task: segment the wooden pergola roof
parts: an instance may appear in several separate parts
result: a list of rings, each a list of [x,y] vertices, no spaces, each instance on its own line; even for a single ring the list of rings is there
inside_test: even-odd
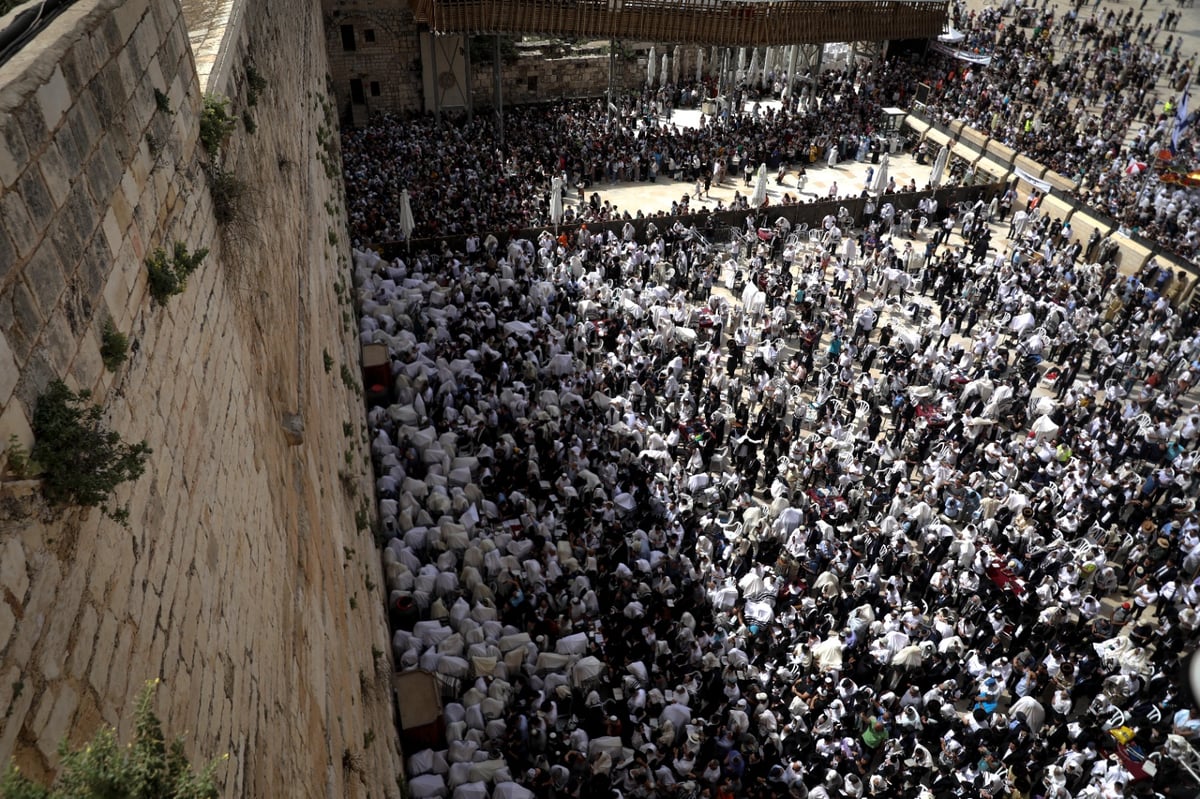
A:
[[[417,23],[427,24],[433,33],[522,34],[585,38],[605,38],[714,46],[759,46],[851,41],[875,41],[934,37],[941,33],[947,12],[946,0],[760,0],[756,2],[730,2],[726,0],[411,0]]]

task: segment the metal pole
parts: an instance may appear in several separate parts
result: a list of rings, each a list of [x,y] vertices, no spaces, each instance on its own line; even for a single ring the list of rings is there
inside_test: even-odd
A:
[[[787,105],[789,109],[798,107],[795,95],[795,83],[797,63],[800,49],[800,45],[791,45],[788,50],[788,63],[786,69],[786,75],[785,90]]]
[[[501,56],[500,37],[498,33],[494,39],[493,74],[494,103],[499,147],[503,149],[505,140],[501,72]]]
[[[611,124],[614,106],[613,97],[615,74],[615,61],[616,39],[610,39],[608,66],[608,77],[606,117]]]
[[[470,49],[470,36],[463,35],[463,43],[465,67],[465,85],[464,89],[468,123],[473,121],[473,80],[472,65]]]
[[[439,128],[441,124],[441,97],[440,74],[438,63],[438,37],[436,33],[431,35],[430,39],[432,54],[432,62],[434,106],[435,120]]]

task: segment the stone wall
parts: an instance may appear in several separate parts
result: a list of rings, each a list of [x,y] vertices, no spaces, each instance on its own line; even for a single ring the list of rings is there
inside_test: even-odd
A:
[[[52,773],[62,737],[78,744],[107,721],[128,735],[133,700],[146,679],[162,678],[155,705],[170,734],[184,734],[194,763],[229,754],[219,769],[226,796],[354,797],[399,795],[380,568],[369,531],[371,487],[361,401],[356,391],[357,349],[343,268],[348,261],[334,109],[326,94],[327,65],[320,10],[298,0],[249,3],[225,35],[216,66],[201,86],[178,0],[84,0],[66,11],[0,71],[0,439],[32,444],[30,421],[38,395],[55,376],[96,393],[114,430],[154,447],[143,477],[117,491],[131,513],[127,529],[94,512],[46,508],[33,483],[0,482],[0,763],[12,757],[28,774]],[[219,159],[245,190],[213,197],[204,168],[210,157],[197,138],[204,88],[228,95],[238,126]],[[144,257],[177,241],[211,251],[182,294],[159,306],[148,295]],[[131,337],[130,359],[113,374],[100,363],[101,328],[106,319]],[[294,414],[304,421],[303,442],[289,441],[281,422]],[[249,105],[248,70],[266,79],[254,106]],[[218,225],[214,201],[232,218]]]
[[[327,50],[338,114],[348,114],[351,103],[350,80],[361,79],[366,102],[362,105],[373,111],[404,111],[421,109],[422,105],[420,48],[416,25],[407,0],[322,0]],[[343,26],[349,26],[353,50],[346,49],[343,39]],[[372,95],[372,83],[380,94]]]
[[[518,104],[581,97],[601,97],[606,93],[608,82],[608,55],[604,54],[544,59],[536,57],[524,57],[502,64],[501,77],[504,104]],[[645,59],[618,59],[614,80],[614,88],[620,91],[635,89],[641,86],[646,76]],[[488,65],[474,65],[472,72],[472,95],[476,108],[491,107],[493,103],[493,68]]]
[[[339,115],[362,122],[368,112],[421,112],[424,108],[420,38],[408,0],[323,0],[327,49],[333,88]],[[608,81],[608,58],[606,54],[547,58],[529,55],[505,62],[502,67],[503,103],[527,103],[571,97],[600,97],[606,92]],[[640,45],[638,56],[618,59],[614,83],[622,89],[640,88],[647,75],[645,45]],[[490,62],[471,64],[471,92],[476,109],[493,106],[493,69]],[[680,48],[683,74],[694,74],[696,48]],[[361,81],[364,103],[352,104],[351,81]]]

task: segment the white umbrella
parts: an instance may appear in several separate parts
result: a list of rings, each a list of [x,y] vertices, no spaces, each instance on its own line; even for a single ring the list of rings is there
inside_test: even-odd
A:
[[[659,77],[659,83],[660,87],[664,87],[668,83],[669,69],[669,56],[665,52],[662,57],[662,62]]]
[[[1048,415],[1042,415],[1035,421],[1031,427],[1031,431],[1035,433],[1038,441],[1047,440],[1052,438],[1056,435],[1060,428]]]
[[[682,47],[678,45],[674,48],[672,62],[672,82],[678,84],[679,82],[682,59]]]
[[[878,195],[882,195],[887,185],[889,160],[889,155],[885,153],[880,162],[879,167],[875,175],[869,188],[871,192]]]
[[[657,65],[656,54],[656,50],[654,46],[652,46],[649,52],[647,68],[647,86],[653,88]]]
[[[752,83],[759,69],[759,52],[758,48],[754,48],[750,63],[744,79],[747,84]]]
[[[1022,336],[1036,325],[1036,317],[1031,312],[1026,312],[1013,317],[1010,323],[1010,330]]]
[[[768,47],[765,51],[763,67],[761,78],[761,88],[766,89],[770,88],[769,79],[769,74],[773,64],[774,48]]]
[[[755,208],[760,207],[766,199],[767,195],[767,171],[765,163],[761,163],[759,168],[754,192],[750,201],[750,207]]]
[[[696,63],[696,69],[695,78],[696,82],[700,82],[702,78],[703,65],[704,61],[704,48],[697,48]]]
[[[946,145],[942,145],[936,157],[931,173],[929,181],[930,185],[935,188],[939,185],[946,167],[949,155],[949,150]]]
[[[400,218],[399,222],[401,231],[411,251],[411,238],[412,234],[415,229],[415,221],[412,213],[410,196],[408,190],[404,189],[401,194],[400,207]]]
[[[1040,415],[1046,415],[1054,412],[1058,406],[1055,400],[1048,396],[1038,398],[1033,410]]]
[[[552,184],[550,204],[550,209],[551,219],[556,229],[556,233],[563,216],[563,179],[559,176],[555,176],[552,180]]]

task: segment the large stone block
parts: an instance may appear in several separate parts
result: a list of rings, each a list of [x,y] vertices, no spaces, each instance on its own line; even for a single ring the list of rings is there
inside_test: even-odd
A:
[[[56,144],[51,140],[46,146],[38,161],[38,167],[41,171],[43,179],[51,196],[55,208],[61,208],[71,192],[72,184],[79,165],[75,164],[69,167],[63,158]]]
[[[55,129],[72,104],[72,98],[71,91],[63,72],[61,65],[57,65],[51,74],[49,79],[36,91],[36,97],[41,109],[46,125],[51,132]]]
[[[55,312],[59,298],[66,284],[66,279],[62,262],[57,249],[47,241],[37,249],[26,265],[23,276],[37,302],[41,320],[49,319]]]
[[[41,174],[40,170],[34,169],[26,169],[17,182],[16,189],[24,202],[29,214],[30,220],[36,230],[40,231],[46,228],[54,215],[56,209]]]
[[[106,135],[100,142],[87,164],[86,171],[89,186],[93,195],[98,201],[109,197],[119,184],[124,173],[125,168],[113,147],[112,139]]]
[[[0,223],[0,290],[2,290],[10,273],[17,267],[18,263],[17,251],[12,239],[4,225]]]
[[[54,757],[60,743],[66,738],[71,728],[71,723],[79,702],[79,694],[70,684],[60,683],[48,692],[48,697],[44,699],[41,707],[46,707],[45,712],[40,708],[34,722],[38,737],[37,745],[46,758]],[[52,703],[48,701],[52,696]]]
[[[18,380],[19,368],[14,354],[5,335],[0,332],[0,408],[5,405],[15,389]],[[3,571],[3,564],[0,564],[0,571]],[[0,445],[4,444],[4,440],[0,440]]]
[[[8,191],[0,195],[0,226],[6,230],[15,246],[17,257],[23,259],[28,256],[41,238],[42,230],[35,227],[26,204],[24,200],[17,191]],[[11,269],[14,264],[10,263],[0,267],[5,270]]]
[[[10,282],[4,292],[0,293],[0,331],[3,331],[18,362],[23,365],[31,354],[43,324],[36,299],[23,280],[15,280]]]
[[[0,548],[2,555],[0,559],[0,589],[10,594],[18,604],[23,605],[26,600],[26,595],[30,584],[27,568],[28,568],[23,545],[19,539],[11,538]]]
[[[38,346],[31,354],[24,364],[14,395],[31,413],[36,407],[37,401],[44,392],[49,384],[55,379],[63,376],[56,372],[44,351]]]
[[[7,188],[13,185],[29,161],[30,153],[19,124],[15,116],[5,115],[0,120],[0,188]]]
[[[51,136],[42,113],[40,105],[36,102],[27,101],[15,110],[13,114],[21,130],[31,158],[41,151],[42,146]]]
[[[70,653],[68,667],[71,678],[75,680],[82,680],[87,672],[87,668],[94,650],[95,640],[99,625],[99,619],[96,609],[90,604],[86,604],[83,608],[79,618],[77,629]]]

